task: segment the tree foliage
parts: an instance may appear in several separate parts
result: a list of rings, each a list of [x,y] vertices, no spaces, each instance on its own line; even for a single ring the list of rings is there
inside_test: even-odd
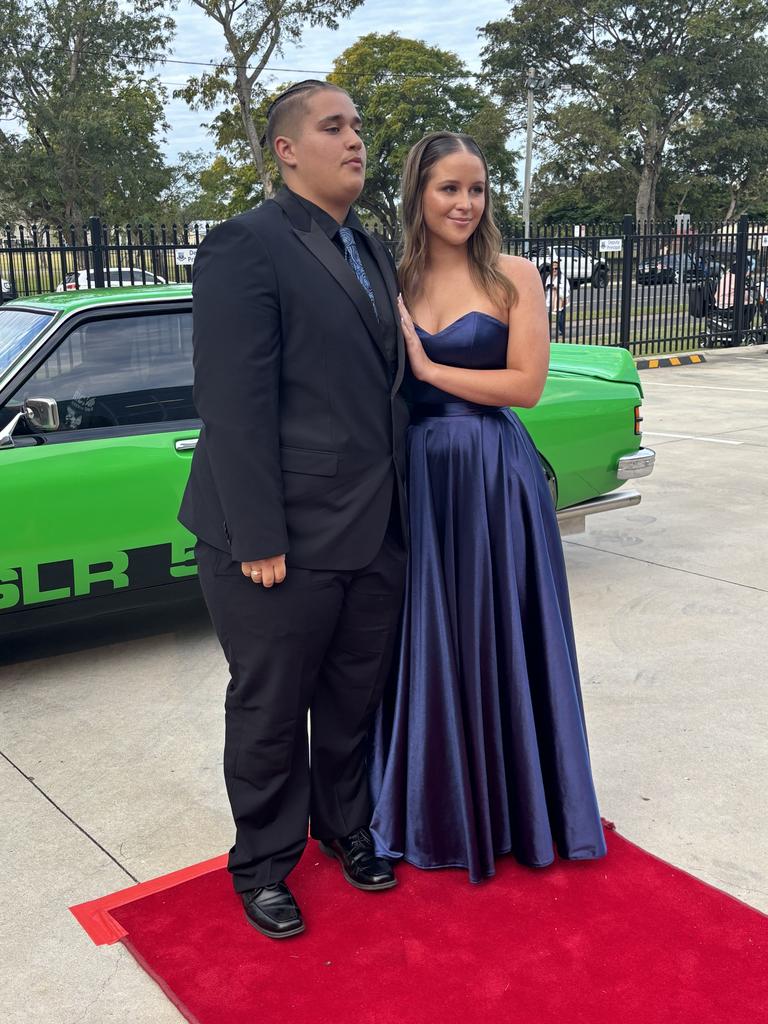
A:
[[[516,186],[515,155],[505,147],[510,127],[505,112],[474,85],[463,62],[454,54],[393,33],[386,34],[371,33],[360,38],[336,59],[329,80],[349,91],[362,115],[368,156],[366,183],[357,207],[372,216],[383,234],[392,239],[398,238],[398,202],[401,173],[408,149],[426,133],[443,129],[473,134],[486,153],[499,202],[501,222],[507,218],[505,199]]]
[[[659,0],[630,5],[621,0],[592,0],[574,7],[569,0],[552,0],[544,5],[535,0],[519,0],[506,18],[485,25],[484,70],[502,97],[519,110],[524,101],[526,70],[532,66],[550,82],[543,99],[543,120],[561,145],[580,157],[580,170],[600,175],[614,172],[635,177],[635,212],[638,223],[654,219],[658,211],[658,189],[666,156],[697,115],[711,123],[730,118],[738,109],[738,85],[764,63],[768,6],[761,0]]]
[[[690,118],[686,129],[674,142],[672,155],[681,187],[695,192],[703,188],[718,195],[714,206],[726,221],[734,220],[743,212],[764,215],[768,202],[768,118],[764,101],[768,88],[768,51],[758,51],[753,56],[740,81],[735,83],[731,102],[726,110],[697,112]]]
[[[179,155],[179,162],[173,169],[173,183],[164,196],[165,213],[168,218],[177,222],[201,221],[216,222],[226,219],[259,204],[263,195],[262,184],[251,160],[234,160],[228,153],[219,153],[211,159],[209,154],[201,152],[186,152]]]
[[[0,116],[16,122],[18,133],[0,129],[0,158],[4,170],[0,182],[0,200],[3,210],[18,219],[49,222],[61,226],[82,222],[89,213],[99,212],[115,220],[135,216],[137,210],[148,210],[169,179],[159,147],[164,127],[163,92],[158,80],[144,78],[145,69],[170,38],[174,24],[165,13],[169,4],[150,0],[134,0],[130,9],[114,0],[0,0]]]

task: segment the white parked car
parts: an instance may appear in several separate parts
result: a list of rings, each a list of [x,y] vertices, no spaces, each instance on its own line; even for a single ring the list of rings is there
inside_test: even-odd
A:
[[[104,273],[105,287],[117,287],[129,285],[142,285],[167,284],[166,279],[140,268],[121,267],[111,266]],[[56,292],[74,290],[95,288],[95,273],[93,269],[68,273],[62,282],[57,285]]]
[[[531,248],[530,257],[543,275],[548,270],[554,253],[559,257],[561,270],[574,288],[582,283],[589,283],[598,288],[606,287],[609,279],[608,266],[604,260],[595,258],[589,251],[579,246],[562,243],[556,246],[539,249]]]

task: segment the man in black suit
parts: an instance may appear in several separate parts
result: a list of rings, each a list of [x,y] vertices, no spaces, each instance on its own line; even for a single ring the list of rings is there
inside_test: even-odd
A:
[[[267,135],[286,186],[271,200],[212,229],[199,248],[193,276],[195,402],[203,424],[179,518],[199,538],[196,550],[202,590],[232,675],[226,694],[224,772],[237,831],[228,866],[250,923],[275,939],[303,931],[303,918],[284,880],[306,845],[308,820],[324,851],[340,860],[345,879],[362,890],[389,889],[397,883],[389,862],[376,857],[368,828],[370,813],[365,757],[367,733],[391,664],[404,581],[406,527],[403,482],[406,405],[398,395],[405,360],[393,263],[383,245],[365,232],[351,207],[364,185],[365,151],[357,109],[345,91],[321,82],[303,82],[279,96],[269,112]],[[311,716],[311,769],[307,741],[307,711]]]

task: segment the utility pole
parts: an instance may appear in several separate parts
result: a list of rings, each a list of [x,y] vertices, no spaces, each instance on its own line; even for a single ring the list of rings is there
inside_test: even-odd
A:
[[[523,207],[524,229],[524,245],[526,254],[530,246],[530,195],[532,160],[533,137],[534,101],[534,89],[538,83],[535,77],[535,68],[531,67],[528,71],[528,76],[526,80],[527,96],[527,129]]]

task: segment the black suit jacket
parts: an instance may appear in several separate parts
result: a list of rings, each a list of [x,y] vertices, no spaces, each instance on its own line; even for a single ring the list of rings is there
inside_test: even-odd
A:
[[[273,199],[212,229],[200,245],[193,272],[194,398],[203,426],[179,514],[180,522],[201,539],[244,562],[287,552],[287,564],[313,569],[354,570],[368,564],[378,552],[387,528],[393,496],[398,503],[405,537],[404,442],[409,413],[399,393],[405,362],[403,339],[398,329],[396,365],[388,361],[379,324],[367,294],[336,247],[289,190],[284,189]],[[391,258],[379,241],[368,236],[399,325],[396,303],[397,285]]]

